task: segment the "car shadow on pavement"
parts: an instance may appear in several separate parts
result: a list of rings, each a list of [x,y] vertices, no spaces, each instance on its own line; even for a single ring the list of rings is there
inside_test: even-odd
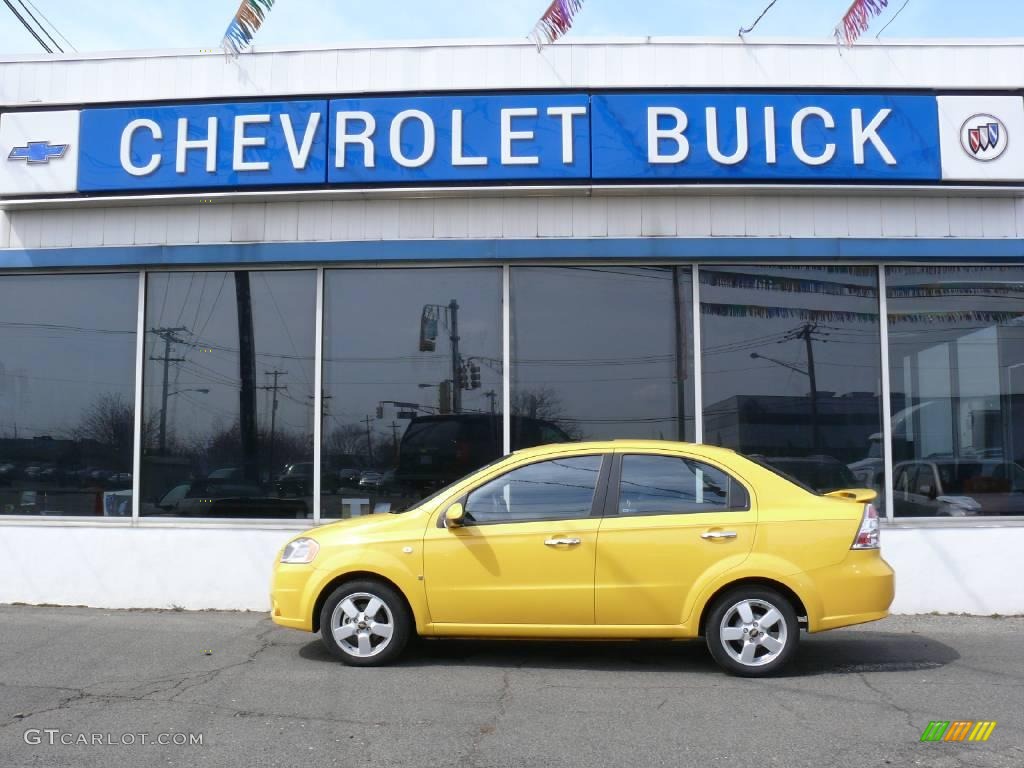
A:
[[[414,641],[396,666],[409,668],[441,665],[549,669],[574,669],[592,671],[619,671],[633,669],[700,674],[720,674],[702,641],[660,641],[604,642],[497,640],[445,640]],[[918,633],[904,633],[838,630],[813,636],[803,635],[795,660],[781,675],[786,677],[873,672],[926,670],[944,666],[959,659],[961,655],[950,646]],[[339,663],[318,640],[300,647],[298,655],[307,660]]]

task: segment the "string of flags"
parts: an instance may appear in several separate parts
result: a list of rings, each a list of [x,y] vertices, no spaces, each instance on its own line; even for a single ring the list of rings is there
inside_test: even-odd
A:
[[[576,14],[581,10],[584,0],[553,0],[545,12],[536,24],[529,37],[536,43],[538,51],[546,44],[552,43],[566,34],[572,26]]]
[[[834,30],[834,34],[838,42],[849,47],[865,32],[869,29],[871,21],[883,13],[890,0],[854,0]]]
[[[227,29],[220,45],[226,53],[236,56],[251,45],[256,32],[260,29],[275,0],[242,0],[239,7]]]
[[[879,317],[877,313],[834,310],[821,310],[798,307],[785,307],[743,304],[732,304],[701,302],[700,306],[702,315],[737,318],[782,319],[824,323],[863,323],[878,324]],[[961,325],[969,323],[979,323],[983,325],[1006,325],[1015,324],[1024,318],[1024,312],[979,310],[912,312],[888,312],[888,325],[953,323]]]

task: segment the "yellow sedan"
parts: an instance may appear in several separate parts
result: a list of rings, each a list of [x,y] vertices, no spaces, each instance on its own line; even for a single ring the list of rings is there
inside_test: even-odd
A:
[[[617,639],[705,637],[713,658],[730,673],[757,677],[778,671],[794,656],[802,629],[816,632],[885,618],[893,597],[894,573],[880,555],[878,519],[871,489],[848,489],[820,495],[760,463],[723,448],[671,442],[633,440],[551,445],[519,451],[473,473],[403,513],[368,516],[321,526],[291,540],[278,555],[272,585],[272,620],[280,625],[320,634],[327,648],[341,661],[354,666],[382,665],[397,659],[411,637]]]

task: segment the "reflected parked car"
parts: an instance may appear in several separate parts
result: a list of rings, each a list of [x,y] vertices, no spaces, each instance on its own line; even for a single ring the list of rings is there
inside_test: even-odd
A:
[[[955,458],[936,457],[913,461],[902,462],[893,467],[894,489],[893,509],[895,516],[910,517],[959,517],[979,515],[1024,515],[1024,468],[1015,463],[992,459]]]
[[[816,455],[801,457],[781,457],[756,455],[751,457],[769,465],[818,493],[828,493],[839,489],[859,486],[857,478],[847,466],[833,457],[825,455]]]
[[[312,496],[314,483],[313,462],[299,462],[286,465],[285,470],[275,481],[275,489],[278,495],[284,497],[299,497]],[[327,494],[337,493],[339,483],[336,477],[326,467],[322,466],[321,477],[321,492]]]
[[[313,529],[291,540],[278,554],[271,594],[273,622],[320,635],[329,652],[348,665],[373,666],[394,662],[412,636],[626,639],[632,637],[679,639],[704,637],[714,659],[730,673],[758,677],[781,670],[796,652],[802,628],[815,632],[884,618],[893,597],[893,572],[879,552],[879,525],[870,490],[842,489],[830,495],[814,493],[774,470],[726,449],[672,442],[625,440],[545,446],[516,452],[468,476],[401,514],[364,516]],[[759,525],[771,528],[771,535],[758,535]],[[416,550],[415,558],[394,554]]]
[[[417,417],[410,421],[400,441],[396,482],[423,492],[443,486],[500,457],[503,452],[503,427],[501,416],[497,414],[449,414]],[[553,422],[514,415],[511,420],[513,449],[571,441],[569,435]]]
[[[161,514],[186,517],[223,518],[279,518],[302,519],[309,516],[308,508],[302,499],[285,499],[268,496],[259,486],[234,483],[210,483],[204,480],[175,486],[163,496],[157,506]]]

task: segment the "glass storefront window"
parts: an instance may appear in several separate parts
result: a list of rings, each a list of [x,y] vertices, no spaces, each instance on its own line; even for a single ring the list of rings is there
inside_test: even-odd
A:
[[[437,489],[501,456],[503,446],[502,397],[502,304],[501,269],[490,268],[427,268],[419,269],[344,269],[325,272],[324,365],[321,515],[327,519],[403,510]]]
[[[881,406],[881,364],[876,267],[828,266],[744,266],[700,267],[700,280],[705,441],[752,454],[821,493],[852,486],[873,488],[881,493],[884,482]]]
[[[135,361],[138,279],[136,274],[58,275],[7,276],[0,278],[0,511],[4,514],[130,516],[133,460]]]
[[[511,268],[512,332],[512,448],[572,440],[628,438],[692,440],[694,436],[691,267],[644,267],[598,266],[590,267],[515,267]]]
[[[928,267],[887,267],[887,281],[893,468],[893,511],[897,517],[965,517],[983,515],[1024,515],[1024,269],[1017,267]]]
[[[146,311],[143,447],[140,514],[216,518],[308,518],[312,516],[313,396],[315,333],[316,276],[314,271],[238,271],[153,273],[148,276]]]

